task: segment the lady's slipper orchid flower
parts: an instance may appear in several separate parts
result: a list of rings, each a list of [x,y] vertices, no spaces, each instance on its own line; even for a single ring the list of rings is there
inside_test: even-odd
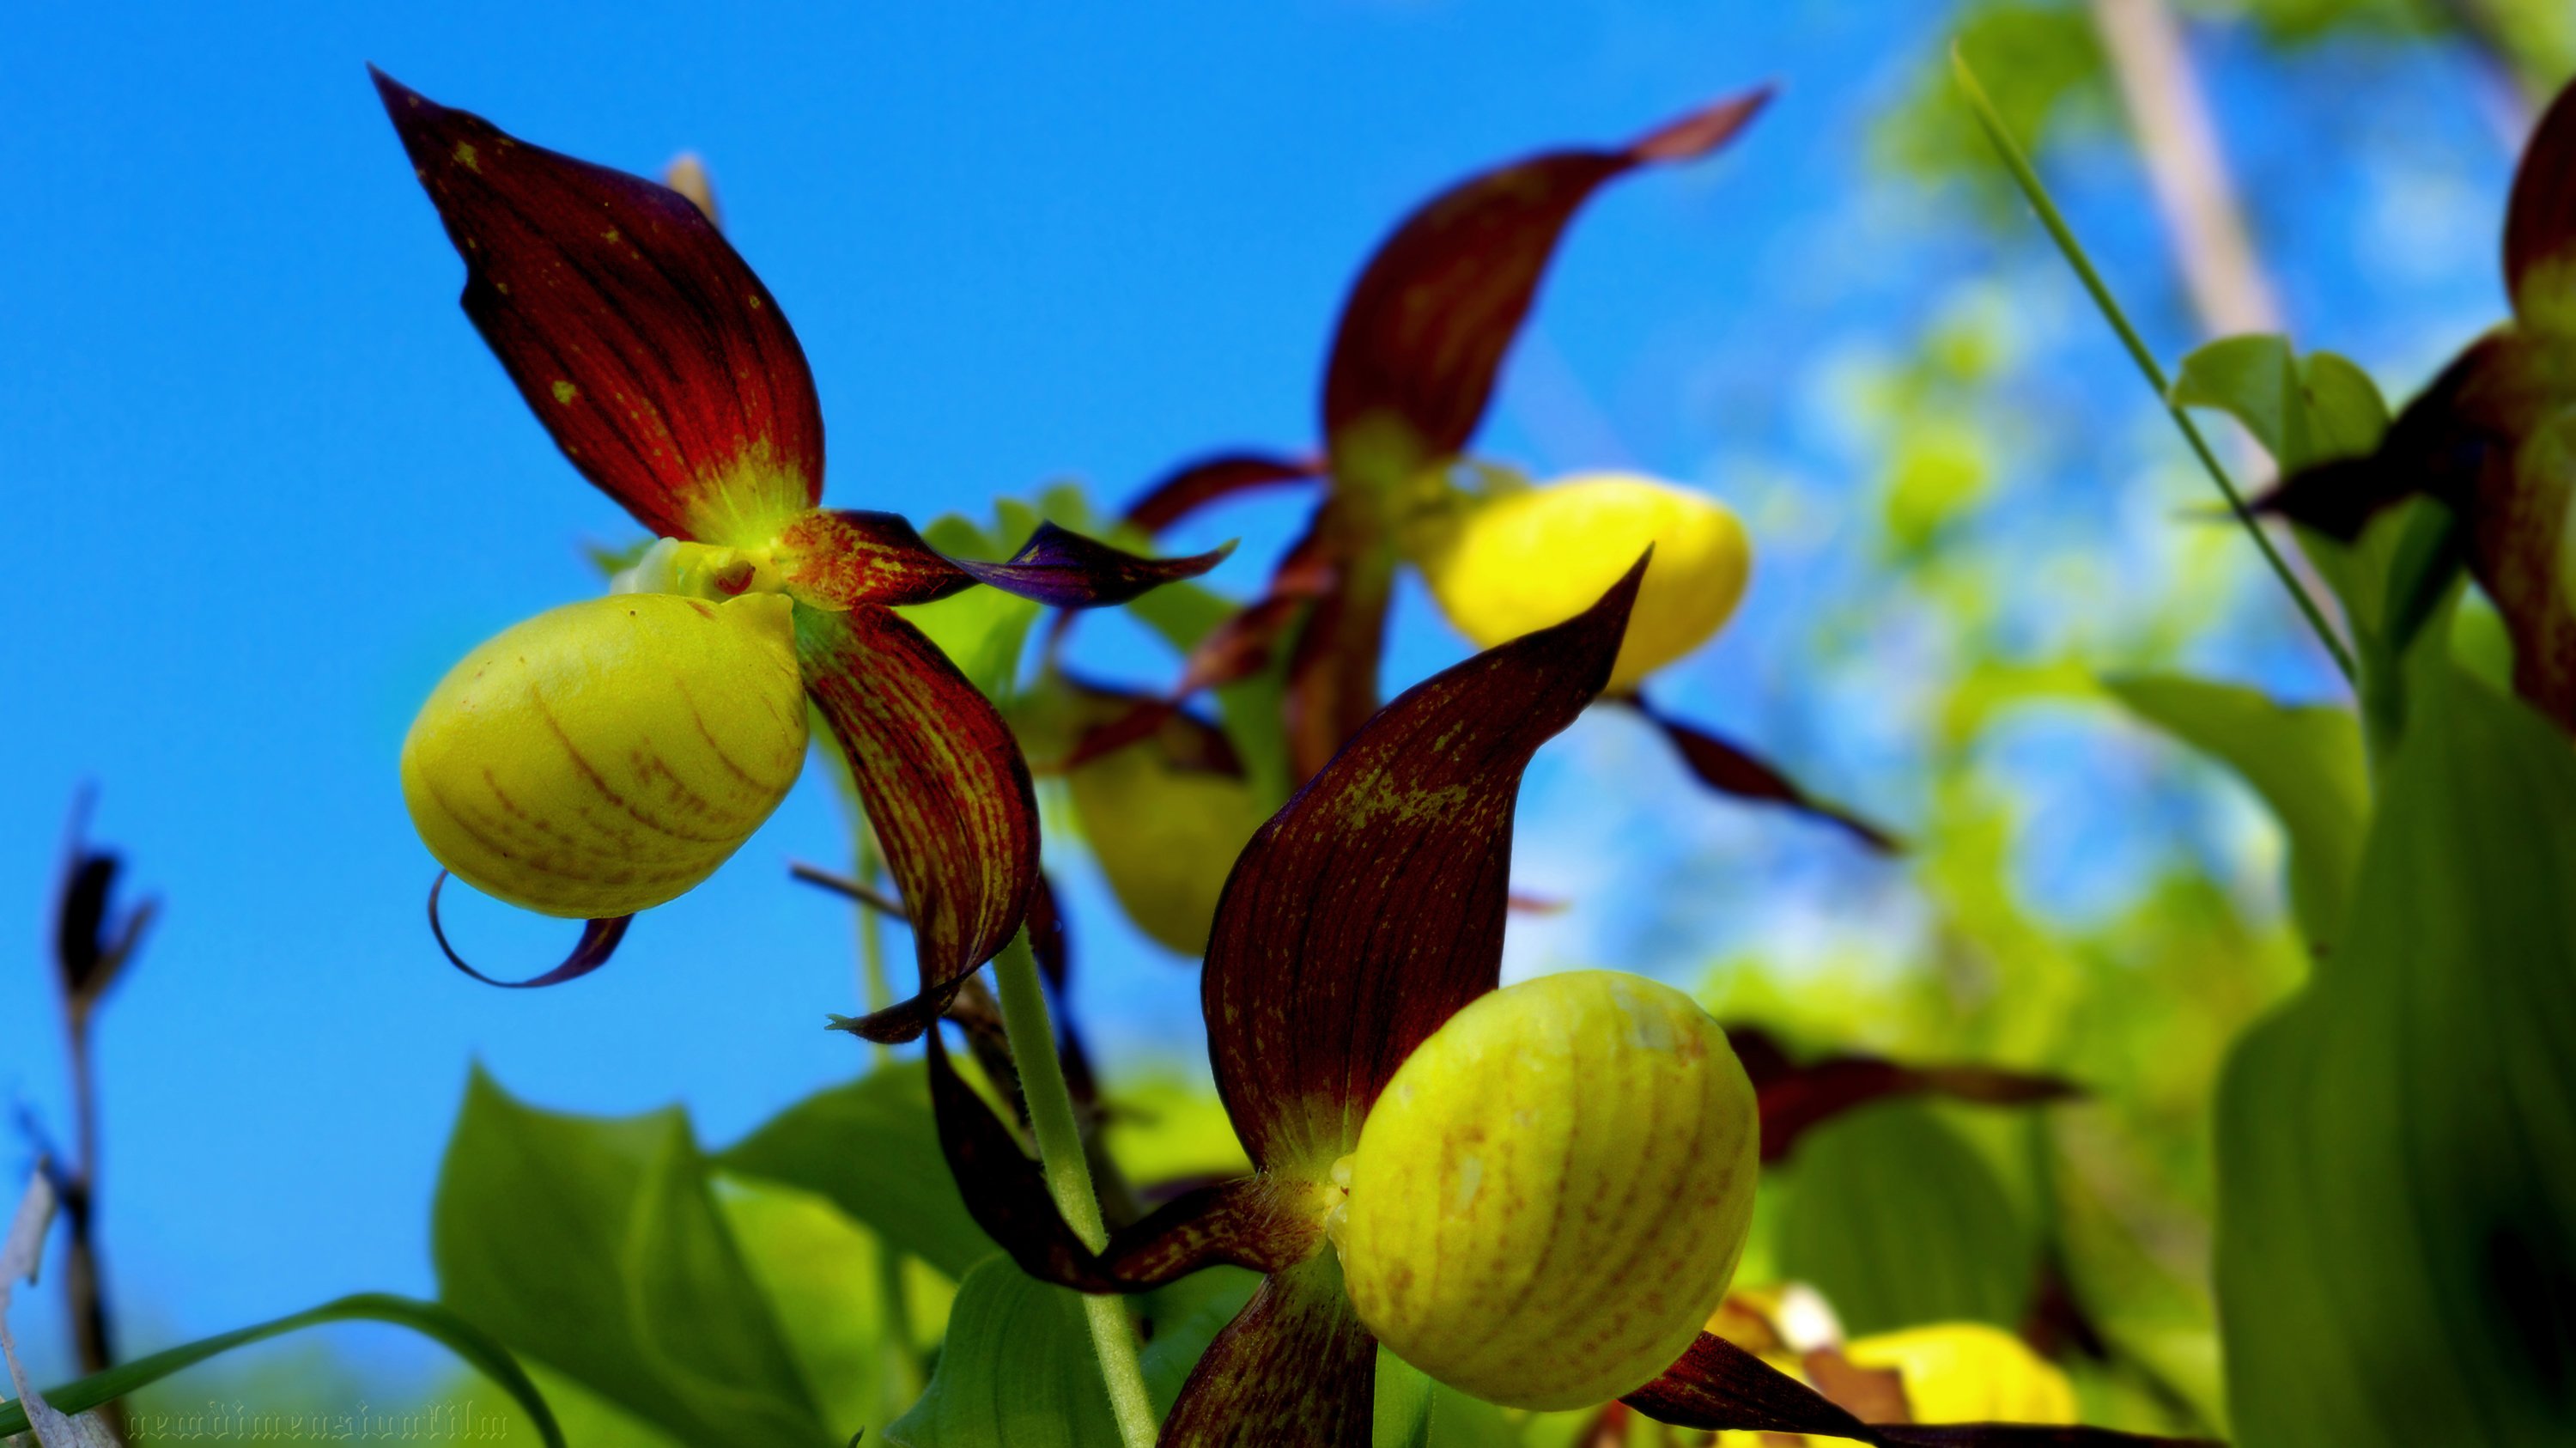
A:
[[[404,748],[404,791],[424,840],[450,872],[529,909],[592,921],[573,957],[539,982],[571,978],[603,962],[630,914],[678,895],[712,872],[772,810],[802,767],[809,696],[840,741],[916,933],[923,995],[859,1024],[867,1034],[915,1035],[965,977],[1018,929],[1037,871],[1036,813],[1027,768],[996,710],[894,606],[930,602],[980,582],[1066,608],[1120,602],[1222,558],[1142,559],[1047,525],[1007,562],[956,561],[933,551],[899,516],[822,509],[823,423],[803,352],[775,300],[696,204],[664,186],[517,141],[478,117],[435,104],[378,72],[375,82],[417,174],[468,269],[463,307],[569,461],[660,538],[610,597],[569,605],[508,631],[471,655],[436,689]]]
[[[1742,1246],[1754,1183],[1760,1093],[1722,1034],[1686,997],[1636,978],[1585,972],[1498,990],[1515,797],[1524,768],[1608,683],[1644,570],[1641,563],[1577,618],[1500,645],[1406,692],[1377,715],[1245,848],[1219,904],[1201,989],[1218,1089],[1256,1173],[1182,1196],[1089,1251],[1066,1223],[1009,1129],[931,1042],[932,1091],[945,1149],[976,1219],[1032,1274],[1089,1292],[1137,1292],[1220,1261],[1261,1270],[1267,1280],[1194,1368],[1160,1433],[1164,1445],[1349,1445],[1369,1442],[1377,1345],[1497,1401],[1554,1407],[1623,1395],[1646,1411],[1698,1426],[1841,1433],[1868,1443],[2121,1443],[2117,1435],[2035,1439],[2004,1428],[1924,1439],[1866,1425],[1757,1357],[1703,1332]],[[1931,1083],[1878,1073],[1885,1089],[1935,1089]],[[1774,1079],[1802,1074],[1773,1053],[1761,1063]],[[1872,1089],[1838,1068],[1845,1096]]]
[[[1664,731],[1702,782],[1724,793],[1791,806],[1841,823],[1877,849],[1894,848],[1883,831],[1823,803],[1738,746],[1652,710],[1637,691],[1648,674],[1706,642],[1730,616],[1749,576],[1750,547],[1737,517],[1714,497],[1649,478],[1584,474],[1536,487],[1510,480],[1489,493],[1461,493],[1452,483],[1562,232],[1600,186],[1641,166],[1694,160],[1729,142],[1768,100],[1767,88],[1716,104],[1617,149],[1554,151],[1474,176],[1425,203],[1395,229],[1362,270],[1342,310],[1322,388],[1323,455],[1221,454],[1181,468],[1133,504],[1125,520],[1152,534],[1216,501],[1252,490],[1322,480],[1327,492],[1307,537],[1284,558],[1268,592],[1191,657],[1174,698],[1259,670],[1282,643],[1293,650],[1287,666],[1286,724],[1294,778],[1309,778],[1373,712],[1385,621],[1398,566],[1416,566],[1447,617],[1480,648],[1576,615],[1650,545],[1655,554],[1608,697],[1639,710]],[[1070,763],[1147,732],[1141,726],[1109,729]]]
[[[2353,541],[2378,511],[2419,494],[2448,508],[2457,525],[2437,538],[2446,565],[2426,571],[2416,597],[2389,599],[2390,612],[2420,621],[2455,572],[2459,557],[2497,606],[2514,646],[2515,691],[2562,727],[2576,732],[2576,82],[2561,91],[2534,131],[2516,171],[2504,224],[2503,263],[2512,316],[2471,345],[2395,418],[2373,453],[2314,466],[2289,478],[2257,506],[2342,541]]]

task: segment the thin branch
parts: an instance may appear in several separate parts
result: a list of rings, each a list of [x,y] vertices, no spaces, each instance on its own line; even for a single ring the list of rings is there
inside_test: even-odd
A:
[[[804,862],[790,862],[791,878],[841,895],[892,919],[909,922],[908,912],[900,901],[869,884]]]

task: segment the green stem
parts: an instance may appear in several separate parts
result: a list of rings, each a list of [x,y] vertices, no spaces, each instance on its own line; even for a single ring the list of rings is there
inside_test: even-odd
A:
[[[1108,1235],[1091,1178],[1033,953],[1023,929],[995,961],[1003,1021],[1037,1144],[1042,1171],[1059,1210],[1083,1242],[1095,1252],[1105,1245]],[[1121,1300],[1112,1296],[1084,1295],[1084,1309],[1114,1413],[1127,1448],[1152,1448],[1156,1438],[1155,1419],[1142,1377],[1135,1339]]]
[[[2174,422],[2348,683],[2358,680],[2353,658],[2331,628],[2321,608],[2303,586],[2249,507],[2189,414],[2172,400],[2170,381],[2101,278],[1955,43],[1951,52],[1955,74],[1979,122],[2040,219]]]
[[[884,1330],[884,1355],[889,1364],[893,1402],[910,1402],[922,1389],[921,1366],[905,1280],[905,1254],[880,1235],[870,1243]],[[894,998],[887,968],[882,924],[877,909],[861,904],[856,909],[865,1009],[872,1013],[888,1007]],[[855,867],[856,878],[865,884],[876,884],[882,872],[872,832],[862,823]],[[881,1042],[871,1042],[872,1069],[885,1070],[893,1061],[892,1048]]]

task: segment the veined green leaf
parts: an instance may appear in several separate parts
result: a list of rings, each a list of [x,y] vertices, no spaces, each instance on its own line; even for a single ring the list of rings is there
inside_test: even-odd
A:
[[[2244,687],[2176,676],[2141,676],[2107,680],[2103,686],[2129,709],[2179,741],[2229,767],[2264,799],[2287,834],[2290,848],[2289,897],[2306,939],[2316,947],[2330,946],[2342,928],[2370,814],[2370,784],[2358,722],[2347,710],[2322,706],[2288,707]]]
[[[998,1248],[970,1216],[940,1150],[922,1062],[909,1061],[885,1066],[856,1081],[823,1090],[786,1109],[714,1158],[718,1170],[796,1187],[820,1195],[891,1244],[957,1279]]]
[[[1930,1322],[1972,1320],[2012,1327],[2027,1308],[2038,1256],[2038,1233],[1985,1158],[1936,1112],[1916,1103],[1893,1103],[1865,1108],[1820,1127],[1804,1140],[1787,1181],[1776,1252],[1781,1275],[1813,1284],[1830,1300],[1847,1331],[1856,1336]]]
[[[2525,708],[2460,675],[2436,642],[2415,651],[2409,724],[2390,766],[2356,883],[2351,924],[2332,969],[2238,1043],[2216,1105],[2219,1188],[2217,1275],[2234,1424],[2243,1448],[2289,1445],[2544,1444],[2576,1438],[2576,1058],[2576,754],[2562,733]]]
[[[472,1078],[442,1171],[433,1216],[433,1253],[443,1301],[507,1342],[688,1444],[711,1448],[839,1448],[846,1436],[826,1429],[783,1335],[710,1194],[706,1168],[684,1116],[674,1109],[628,1118],[589,1118],[535,1110],[516,1101],[478,1070]]]
[[[938,1366],[922,1399],[885,1430],[886,1441],[898,1448],[1117,1448],[1120,1442],[1076,1293],[1031,1279],[1005,1256],[997,1254],[967,1274],[956,1300]]]
[[[2348,360],[2331,353],[2296,354],[2285,337],[2265,334],[2229,337],[2207,344],[2183,359],[2170,394],[2175,405],[2216,408],[2236,418],[2262,444],[2282,473],[2294,472],[2329,459],[2364,454],[2376,446],[2390,419],[2386,405],[2369,376]]]
[[[507,1349],[463,1317],[437,1304],[386,1294],[356,1294],[299,1313],[223,1333],[122,1363],[114,1368],[44,1391],[43,1397],[61,1412],[74,1415],[127,1395],[182,1370],[232,1350],[309,1327],[352,1321],[377,1321],[405,1327],[438,1341],[507,1394],[529,1415],[547,1448],[565,1448],[565,1438],[544,1398]],[[0,1401],[0,1438],[28,1431],[29,1424],[20,1403]]]

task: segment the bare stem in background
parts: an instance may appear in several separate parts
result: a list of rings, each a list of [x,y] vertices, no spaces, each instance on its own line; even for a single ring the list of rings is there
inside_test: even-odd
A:
[[[74,1124],[74,1157],[52,1165],[51,1176],[67,1236],[63,1277],[66,1306],[83,1375],[94,1374],[115,1365],[114,1335],[96,1231],[100,1150],[100,1116],[92,1050],[95,1010],[130,961],[157,907],[148,899],[111,922],[109,906],[121,861],[111,852],[90,849],[85,837],[92,796],[86,788],[75,800],[66,834],[65,866],[57,906],[55,947]],[[121,1403],[108,1402],[97,1413],[121,1440],[127,1429]]]
[[[2127,111],[2132,131],[2199,320],[2211,336],[2280,331],[2283,322],[2274,290],[2258,265],[2207,102],[2187,51],[2179,22],[2163,0],[2092,0],[2095,21]]]

